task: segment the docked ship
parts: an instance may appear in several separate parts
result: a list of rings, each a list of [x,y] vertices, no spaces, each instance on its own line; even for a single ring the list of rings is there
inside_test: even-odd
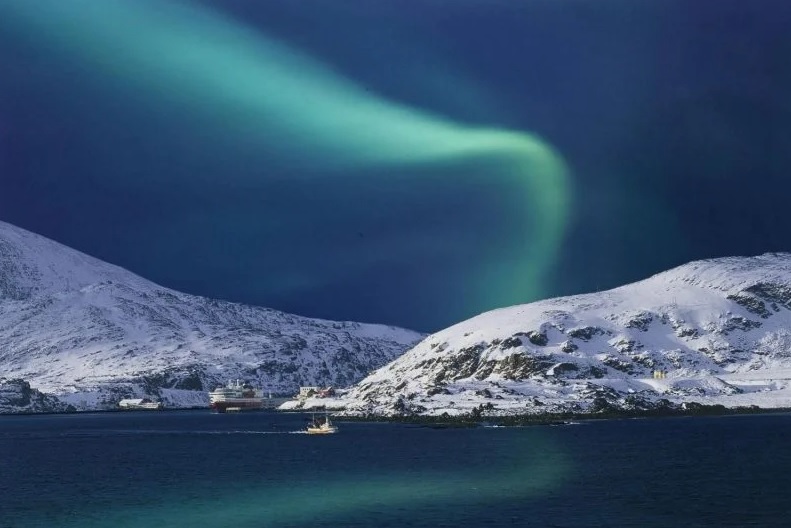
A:
[[[263,407],[264,397],[261,391],[253,388],[252,386],[239,380],[231,381],[224,387],[218,387],[209,393],[210,405],[211,409],[221,413],[226,412],[261,409]]]

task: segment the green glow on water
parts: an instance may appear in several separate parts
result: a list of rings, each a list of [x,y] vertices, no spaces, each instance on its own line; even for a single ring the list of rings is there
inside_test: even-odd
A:
[[[184,489],[168,494],[161,503],[119,508],[97,509],[92,512],[80,512],[79,520],[73,520],[74,526],[131,528],[156,526],[231,527],[291,526],[355,515],[373,516],[433,505],[441,511],[457,506],[480,506],[502,500],[535,499],[559,488],[570,473],[570,464],[566,456],[538,435],[529,435],[529,442],[512,442],[506,451],[502,446],[491,453],[492,466],[467,468],[460,460],[458,471],[426,471],[414,468],[409,472],[389,474],[338,474],[317,468],[316,477],[307,480],[298,475],[275,486],[271,484],[256,486],[251,481],[249,488],[228,490],[228,477],[218,479],[209,497],[205,491],[197,492],[190,489],[191,483],[185,483]],[[57,519],[60,526],[69,526],[70,519]],[[511,462],[506,466],[502,463],[506,459]]]
[[[491,168],[474,176],[487,184],[498,184],[523,199],[514,201],[519,226],[500,226],[514,237],[507,255],[486,255],[483,269],[470,271],[467,281],[474,284],[469,300],[478,309],[534,300],[542,295],[544,275],[553,262],[565,231],[569,207],[568,176],[563,160],[548,144],[532,134],[502,129],[471,127],[379,97],[334,72],[331,68],[275,40],[197,4],[157,0],[75,0],[68,2],[38,2],[27,0],[0,1],[0,26],[57,52],[76,57],[96,73],[126,89],[123,97],[145,98],[199,115],[227,137],[228,145],[265,146],[269,152],[310,169],[329,169],[334,178],[343,171],[382,167],[429,167],[482,159]]]

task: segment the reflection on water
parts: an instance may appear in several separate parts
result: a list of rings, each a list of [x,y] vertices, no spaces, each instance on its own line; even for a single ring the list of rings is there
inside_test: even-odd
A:
[[[331,438],[310,438],[292,424],[300,415],[273,416],[259,413],[230,418],[225,425],[213,419],[209,427],[176,429],[173,422],[183,421],[185,426],[211,417],[201,413],[176,413],[172,421],[157,415],[94,415],[75,420],[49,418],[50,427],[19,428],[1,437],[3,441],[28,439],[30,448],[63,450],[77,444],[103,466],[87,473],[92,480],[85,488],[98,500],[79,498],[77,489],[59,486],[60,479],[68,482],[81,467],[76,459],[64,458],[48,480],[52,499],[60,508],[20,508],[14,513],[20,524],[98,527],[203,526],[288,526],[335,522],[365,522],[365,517],[420,512],[440,522],[445,511],[473,504],[480,507],[492,502],[526,499],[560,486],[569,469],[569,460],[537,428],[531,431],[468,429],[439,430],[390,424],[344,424],[340,433]],[[238,472],[240,461],[266,460],[259,472]],[[160,475],[164,467],[173,475],[194,475],[177,483]],[[212,463],[211,473],[203,467],[207,456]],[[181,452],[181,456],[169,457],[164,453]],[[125,417],[132,422],[119,429]],[[135,472],[123,474],[133,464]],[[23,485],[34,479],[28,475]]]
[[[596,421],[566,426],[450,428],[442,429],[383,423],[341,423],[338,435],[320,436],[301,434],[310,415],[262,413],[219,416],[197,411],[20,417],[0,417],[0,525],[4,527],[128,527],[175,526],[208,527],[316,526],[403,527],[557,526],[585,528],[611,526],[665,527],[670,526],[786,526],[790,512],[786,490],[791,488],[791,453],[786,446],[791,430],[791,415]]]
[[[533,439],[528,446],[514,441],[508,448],[510,465],[506,466],[497,462],[503,459],[502,446],[498,446],[488,455],[492,461],[492,466],[467,468],[462,465],[456,470],[446,471],[421,470],[388,474],[373,474],[362,472],[337,473],[318,470],[308,477],[295,475],[292,482],[274,486],[253,487],[245,491],[224,492],[220,489],[214,497],[163,504],[153,507],[135,508],[102,516],[95,526],[131,526],[174,525],[181,523],[192,526],[262,526],[290,525],[343,516],[358,511],[381,512],[400,507],[413,508],[425,503],[442,504],[446,507],[460,506],[472,500],[480,504],[488,501],[528,498],[560,485],[568,468],[566,460],[549,443]]]

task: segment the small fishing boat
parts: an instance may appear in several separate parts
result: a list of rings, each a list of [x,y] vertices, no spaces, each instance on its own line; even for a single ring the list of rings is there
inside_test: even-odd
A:
[[[307,434],[332,434],[337,432],[338,428],[332,424],[328,414],[326,414],[324,420],[317,420],[314,416],[311,422],[307,428]]]

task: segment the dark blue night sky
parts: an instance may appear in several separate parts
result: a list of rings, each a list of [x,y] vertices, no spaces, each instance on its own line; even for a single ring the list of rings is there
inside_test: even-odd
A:
[[[491,308],[553,296],[614,287],[694,259],[790,250],[791,136],[791,4],[783,0],[605,1],[576,0],[311,2],[229,0],[197,2],[75,0],[58,9],[20,0],[0,3],[0,218],[182,291],[271,307],[317,317],[388,323],[430,332]]]

